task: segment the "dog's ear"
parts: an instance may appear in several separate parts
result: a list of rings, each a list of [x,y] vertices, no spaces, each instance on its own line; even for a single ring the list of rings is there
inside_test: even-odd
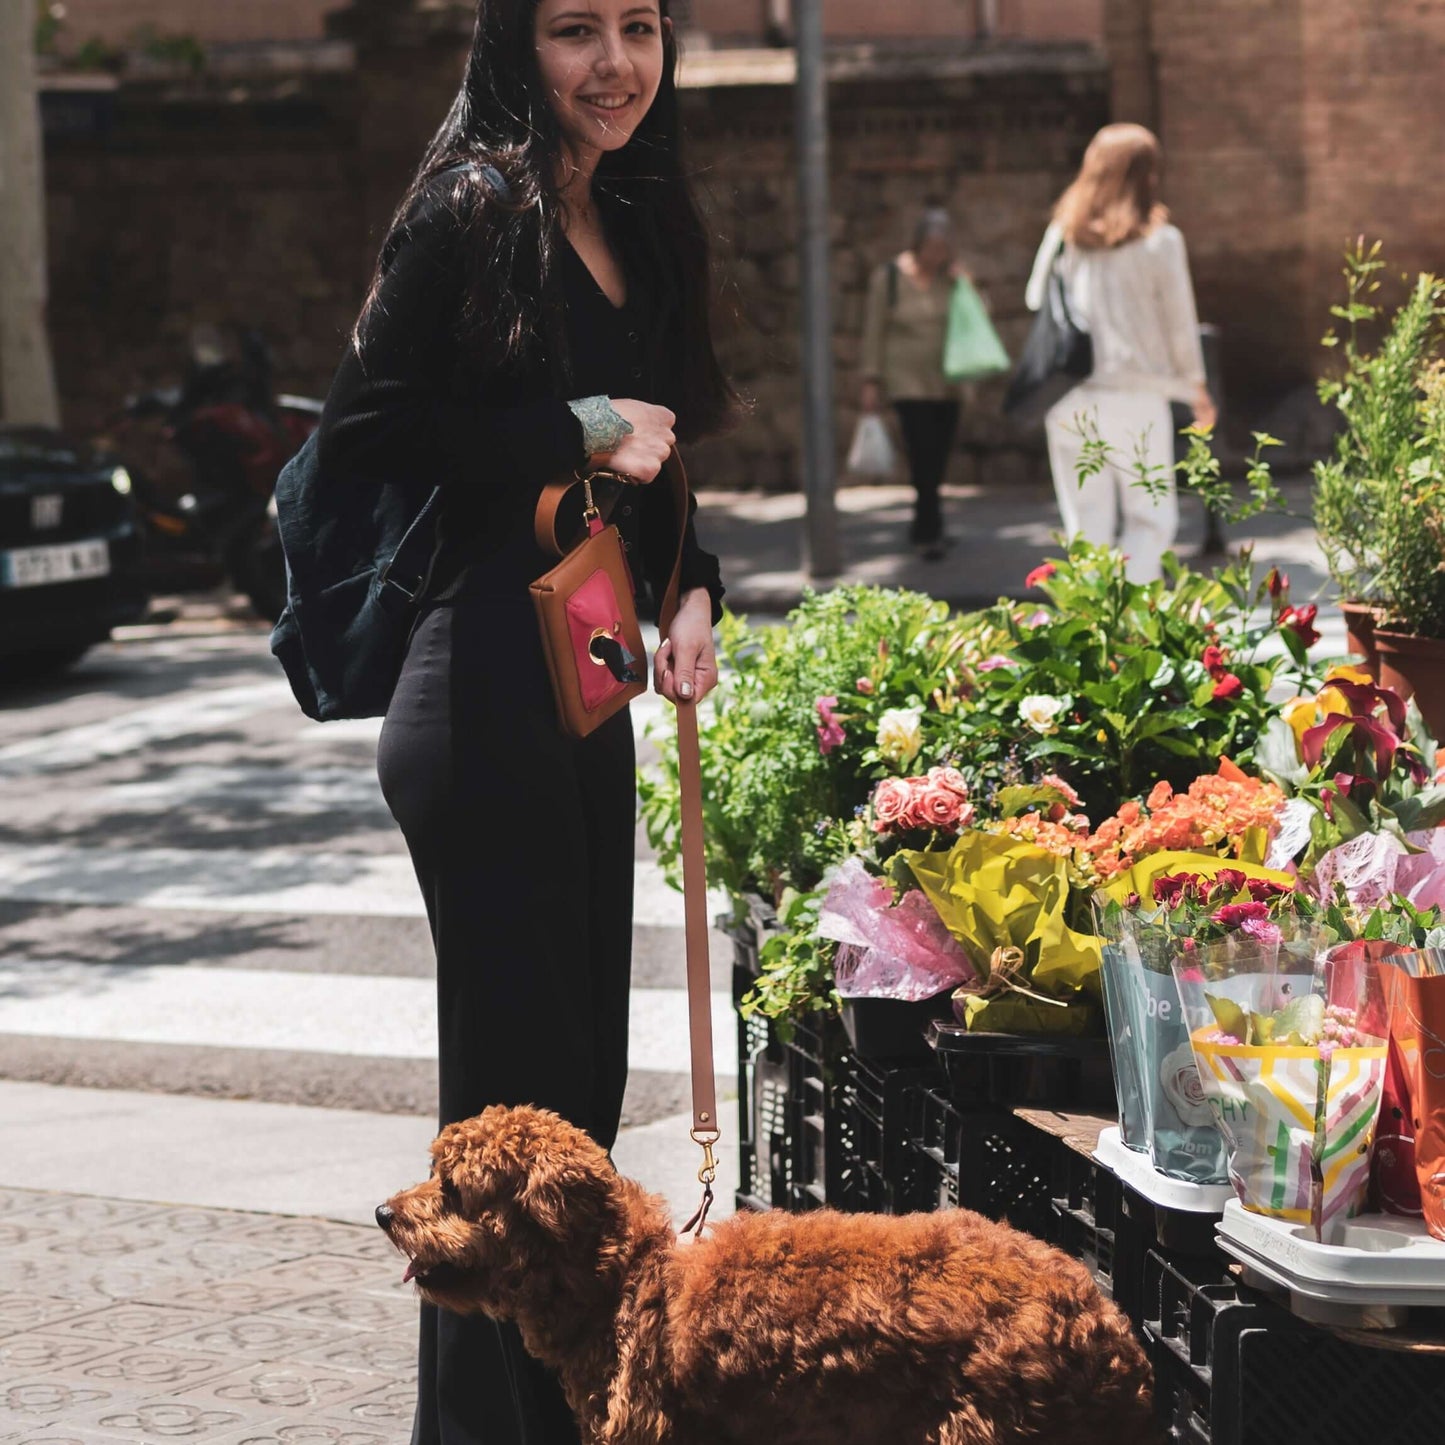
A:
[[[438,1136],[432,1146],[433,1173],[439,1182],[455,1190],[469,1213],[487,1207],[505,1187],[498,1180],[498,1159],[483,1116],[447,1126]]]
[[[516,1202],[545,1233],[559,1238],[572,1234],[593,1234],[611,1215],[618,1177],[606,1153],[583,1131],[547,1111],[517,1111],[518,1132],[513,1137],[517,1151]]]

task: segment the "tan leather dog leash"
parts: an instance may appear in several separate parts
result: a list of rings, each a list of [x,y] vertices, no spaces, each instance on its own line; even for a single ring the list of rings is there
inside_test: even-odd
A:
[[[713,1055],[709,938],[700,756],[696,703],[676,706],[685,929],[685,946],[690,1040],[693,1115],[690,1136],[703,1149],[703,1163],[697,1176],[704,1189],[699,1207],[680,1232],[701,1234],[714,1197],[712,1187],[717,1175],[713,1149],[719,1138]],[[659,614],[659,634],[666,640],[678,608],[683,544],[691,499],[682,463],[674,451],[667,465],[679,530],[678,552]]]

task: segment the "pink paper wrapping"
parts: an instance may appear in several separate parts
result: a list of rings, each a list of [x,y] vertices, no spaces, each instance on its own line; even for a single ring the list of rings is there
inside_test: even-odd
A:
[[[927,999],[976,977],[965,953],[921,890],[908,891],[894,907],[892,886],[870,875],[860,858],[850,858],[836,874],[820,913],[819,934],[840,944],[835,964],[837,988],[842,997],[892,999],[912,1002]]]

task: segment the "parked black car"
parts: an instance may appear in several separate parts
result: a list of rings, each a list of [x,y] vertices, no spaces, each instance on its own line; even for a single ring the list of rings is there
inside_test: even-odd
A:
[[[141,540],[128,472],[50,428],[0,427],[0,679],[35,675],[68,665],[118,626],[143,616],[148,600],[139,570]]]

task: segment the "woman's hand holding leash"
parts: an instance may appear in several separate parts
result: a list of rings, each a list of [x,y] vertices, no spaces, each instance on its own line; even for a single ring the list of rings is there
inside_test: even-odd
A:
[[[624,436],[609,454],[593,457],[594,462],[643,484],[650,483],[656,478],[675,445],[675,414],[665,407],[631,399],[612,400],[612,407],[631,427],[630,433]]]
[[[658,647],[654,660],[654,683],[656,691],[675,705],[697,703],[717,685],[718,673],[713,641],[711,598],[705,588],[695,588],[682,595],[668,638]]]

